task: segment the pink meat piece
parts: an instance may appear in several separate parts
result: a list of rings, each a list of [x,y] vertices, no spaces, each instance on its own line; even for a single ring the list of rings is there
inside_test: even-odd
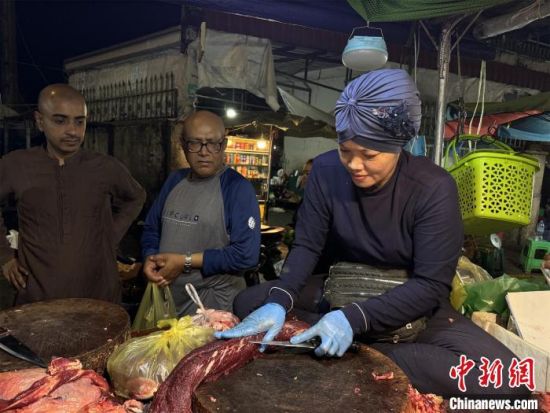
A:
[[[103,395],[101,398],[90,404],[80,409],[77,413],[141,413],[143,410],[143,404],[135,400],[131,400],[127,401],[122,405],[113,400],[110,396]]]
[[[39,369],[28,369],[15,372],[0,373],[0,412],[27,413],[126,413],[125,408],[115,401],[109,390],[108,384],[104,378],[91,370],[83,370],[80,361],[61,358],[55,358],[51,362],[47,370]],[[141,411],[138,405],[133,405],[132,413],[137,413]]]
[[[371,373],[375,381],[380,381],[391,380],[394,378],[394,374],[393,371],[391,371],[384,373],[380,373],[373,371]]]
[[[263,333],[254,336],[232,339],[226,341],[220,340],[213,342],[194,350],[181,360],[157,391],[150,408],[150,413],[191,413],[192,396],[194,391],[203,382],[211,382],[243,366],[261,355],[258,345],[250,342],[263,338]],[[294,335],[303,331],[309,327],[306,323],[298,321],[290,321],[285,323],[283,328],[276,338],[278,340],[287,340]]]
[[[198,308],[197,313],[193,318],[193,322],[198,325],[206,327],[210,327],[217,331],[224,331],[232,328],[240,322],[239,318],[230,312],[220,310],[208,309],[205,312]]]
[[[144,400],[149,399],[153,396],[157,389],[159,384],[157,381],[150,379],[142,377],[139,377],[128,380],[124,386],[127,391],[129,396],[140,400]]]
[[[41,368],[34,368],[32,369],[28,369],[2,373],[0,375],[0,400],[11,400],[23,391],[28,389],[33,383],[47,376],[46,370]]]

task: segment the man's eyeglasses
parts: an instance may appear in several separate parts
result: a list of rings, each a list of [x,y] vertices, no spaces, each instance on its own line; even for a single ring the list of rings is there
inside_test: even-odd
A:
[[[185,150],[191,153],[199,153],[203,147],[206,147],[207,151],[211,153],[218,153],[221,151],[226,140],[224,137],[221,141],[215,142],[203,142],[196,140],[183,140],[183,145]]]

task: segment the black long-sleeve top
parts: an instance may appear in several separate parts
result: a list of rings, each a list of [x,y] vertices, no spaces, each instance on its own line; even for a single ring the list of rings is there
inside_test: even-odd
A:
[[[334,245],[337,260],[408,269],[410,276],[408,281],[377,297],[342,308],[355,333],[379,331],[400,326],[421,316],[430,314],[442,300],[448,298],[463,240],[463,231],[455,181],[447,172],[425,157],[418,157],[402,152],[393,176],[383,187],[373,191],[356,187],[339,159],[338,152],[334,150],[319,156],[315,160],[298,216],[295,240],[282,272],[278,285],[292,296],[294,301],[313,270],[327,239]],[[278,289],[273,289],[265,302],[276,302],[288,309],[292,305],[289,295]]]

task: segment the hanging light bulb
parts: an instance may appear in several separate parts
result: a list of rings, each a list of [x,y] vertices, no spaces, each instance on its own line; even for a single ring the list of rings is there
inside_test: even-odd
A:
[[[264,137],[263,131],[262,131],[259,138],[256,142],[256,147],[261,150],[266,148],[267,146],[267,142]]]
[[[354,28],[347,43],[342,55],[342,62],[347,68],[358,71],[368,71],[378,69],[384,66],[388,59],[387,47],[383,35],[382,30],[378,28],[372,28],[368,26]],[[380,31],[380,36],[364,36],[354,35],[355,30],[363,28],[375,29]]]
[[[230,119],[232,119],[236,117],[237,116],[237,112],[234,108],[228,107],[230,108],[226,108],[226,117]]]

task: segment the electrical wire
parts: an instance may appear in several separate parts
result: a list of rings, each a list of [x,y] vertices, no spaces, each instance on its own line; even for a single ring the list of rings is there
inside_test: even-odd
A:
[[[477,131],[477,135],[481,134],[480,133],[482,122],[483,121],[485,97],[486,83],[486,62],[484,59],[482,62],[482,70],[481,74],[483,78],[483,83],[481,99],[482,99],[481,104],[481,110]]]
[[[482,109],[478,126],[477,133],[478,135],[480,130],[484,109],[485,80],[486,66],[486,61],[482,59],[481,63],[479,80],[478,85],[478,92],[477,97],[476,104],[473,111],[469,125],[468,134],[472,134],[472,129],[473,121],[477,112],[477,110],[481,97],[482,103]],[[483,97],[482,95],[483,92]]]

